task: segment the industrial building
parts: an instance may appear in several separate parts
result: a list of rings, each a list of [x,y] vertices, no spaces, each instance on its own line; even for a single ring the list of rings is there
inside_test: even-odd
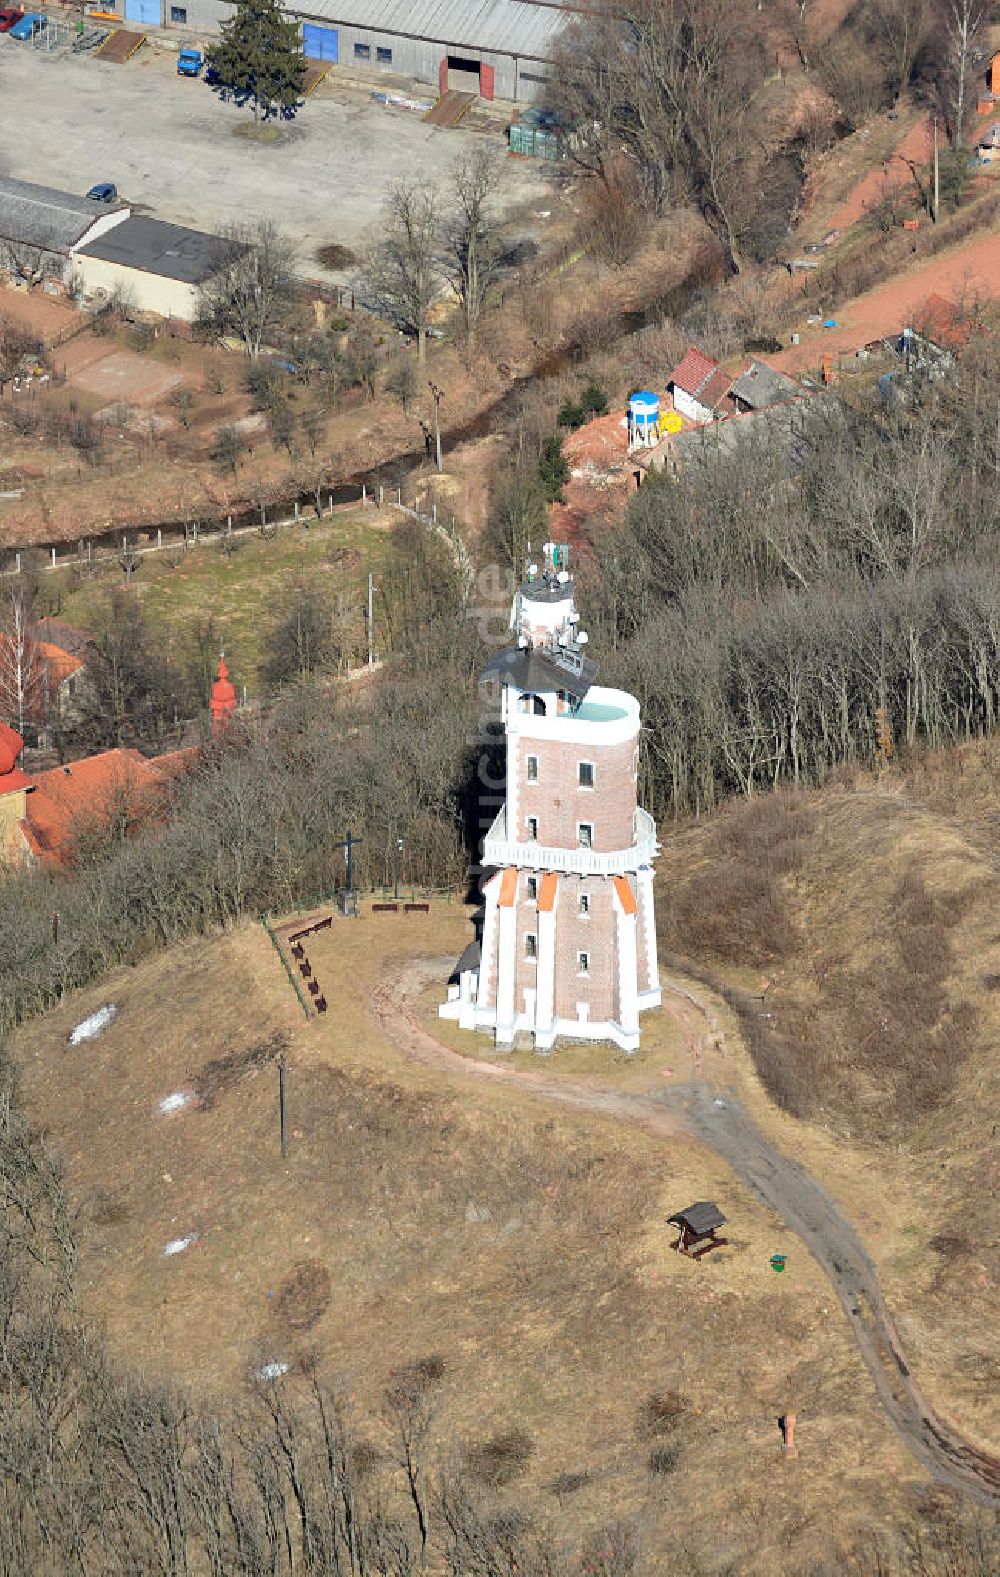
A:
[[[104,208],[88,198],[0,175],[0,270],[35,284],[46,278],[69,280],[73,249],[99,237],[129,217],[130,209],[122,204]]]
[[[358,71],[396,75],[427,83],[437,92],[455,90],[475,93],[484,98],[525,101],[542,98],[550,75],[555,40],[567,14],[559,5],[525,0],[305,0],[301,6],[285,5],[286,14],[300,24],[306,57]],[[188,32],[218,33],[220,22],[231,14],[230,0],[187,0],[181,5],[168,0],[117,0],[127,22]]]

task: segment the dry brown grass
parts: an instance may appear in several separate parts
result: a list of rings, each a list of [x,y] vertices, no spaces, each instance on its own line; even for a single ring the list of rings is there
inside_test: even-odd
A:
[[[919,1380],[944,1414],[997,1448],[992,1333],[1000,1324],[1000,1146],[995,1113],[1000,1100],[1000,930],[998,926],[995,839],[1000,817],[1000,747],[990,742],[956,751],[920,755],[876,780],[865,774],[809,795],[803,803],[813,830],[776,886],[795,945],[760,971],[760,951],[738,945],[749,924],[743,915],[733,943],[698,951],[697,974],[724,987],[763,1090],[749,1082],[743,1091],[779,1143],[824,1181],[859,1227],[875,1259]],[[742,813],[729,810],[716,820],[681,832],[669,841],[658,871],[668,909],[683,909],[690,880],[705,894],[728,859],[727,842]],[[672,928],[668,941],[697,946],[698,936]],[[780,1123],[763,1091],[799,1121]]]
[[[370,991],[394,959],[428,948],[454,957],[468,933],[464,911],[439,904],[428,921],[400,915],[338,923],[318,941],[315,963],[334,1011],[306,1024],[263,932],[251,928],[121,970],[18,1035],[25,1101],[66,1161],[69,1188],[84,1214],[81,1271],[85,1306],[105,1321],[113,1347],[148,1373],[181,1378],[203,1395],[238,1392],[255,1357],[279,1358],[345,1377],[371,1460],[392,1459],[383,1396],[423,1358],[439,1355],[431,1442],[435,1462],[474,1462],[482,1491],[579,1539],[618,1522],[640,1532],[646,1573],[688,1556],[709,1574],[729,1563],[747,1574],[794,1570],[825,1548],[831,1518],[847,1531],[901,1499],[915,1469],[881,1418],[839,1312],[817,1267],[793,1251],[785,1277],[770,1275],[767,1258],[788,1236],[707,1151],[684,1141],[667,1144],[624,1125],[548,1106],[518,1091],[447,1077],[405,1061],[384,1042],[366,1010]],[[277,1148],[277,1074],[270,1060],[218,1088],[213,1103],[162,1119],[156,1102],[206,1069],[279,1034],[288,1038],[289,1154],[283,1166]],[[674,1254],[666,1214],[696,1196],[723,1199],[739,1240],[700,1266]],[[636,1430],[640,1407],[653,1395],[666,1399],[680,1378],[686,1403],[675,1464],[649,1456],[676,1441]],[[99,1041],[67,1051],[66,1033],[99,999],[119,1002],[119,1017]],[[782,1465],[775,1418],[793,1402],[801,1413],[802,1458],[793,1471]],[[185,1253],[163,1260],[163,1244],[192,1230],[200,1237]],[[681,1530],[673,1513],[679,1498],[692,1512]],[[609,1081],[633,1076],[609,1060]]]

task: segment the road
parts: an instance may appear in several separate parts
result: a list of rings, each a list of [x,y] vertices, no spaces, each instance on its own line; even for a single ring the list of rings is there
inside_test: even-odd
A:
[[[728,1091],[723,1096],[712,1085],[701,1050],[708,1040],[720,1043],[721,1031],[710,1007],[681,979],[664,980],[664,1007],[682,1027],[691,1063],[691,1079],[662,1093],[650,1094],[561,1079],[552,1068],[524,1069],[459,1054],[429,1034],[420,1024],[414,1000],[431,981],[444,979],[442,959],[418,959],[402,965],[390,984],[375,989],[371,1010],[384,1035],[401,1055],[454,1078],[513,1086],[531,1096],[638,1126],[659,1136],[696,1138],[712,1148],[766,1206],[776,1212],[809,1250],[832,1284],[889,1421],[912,1453],[938,1481],[954,1487],[981,1505],[1000,1508],[1000,1461],[972,1445],[935,1414],[913,1377],[879,1284],[878,1274],[859,1237],[825,1189],[808,1172],[773,1145]]]

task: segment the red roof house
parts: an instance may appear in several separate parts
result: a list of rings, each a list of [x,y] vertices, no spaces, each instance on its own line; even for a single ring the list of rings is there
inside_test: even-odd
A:
[[[668,386],[673,398],[674,409],[680,414],[695,422],[706,422],[713,419],[717,409],[731,387],[732,379],[719,364],[692,345],[671,373]]]

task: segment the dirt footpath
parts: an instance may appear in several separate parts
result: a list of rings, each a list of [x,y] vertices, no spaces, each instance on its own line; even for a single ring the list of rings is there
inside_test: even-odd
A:
[[[859,1350],[870,1371],[885,1412],[905,1444],[935,1477],[983,1505],[1000,1506],[1000,1462],[967,1442],[933,1412],[913,1378],[883,1297],[877,1272],[858,1235],[820,1184],[770,1143],[729,1092],[719,1095],[706,1071],[703,1047],[720,1043],[721,1030],[712,1010],[684,981],[664,980],[664,1007],[682,1026],[690,1064],[688,1081],[662,1092],[648,1093],[559,1079],[555,1063],[536,1072],[458,1053],[433,1037],[419,1024],[415,1002],[431,980],[441,978],[441,960],[417,959],[389,984],[376,988],[372,1000],[372,1013],[387,1039],[406,1057],[454,1077],[512,1084],[534,1096],[633,1124],[666,1138],[686,1135],[704,1142],[728,1163],[743,1182],[797,1234],[829,1278],[848,1319]]]
[[[921,310],[931,295],[937,293],[967,308],[1000,295],[1000,232],[982,235],[847,303],[837,314],[837,328],[802,327],[802,343],[768,358],[770,364],[790,373],[818,367],[824,352],[847,356],[874,340],[898,334],[907,323],[919,319]]]

